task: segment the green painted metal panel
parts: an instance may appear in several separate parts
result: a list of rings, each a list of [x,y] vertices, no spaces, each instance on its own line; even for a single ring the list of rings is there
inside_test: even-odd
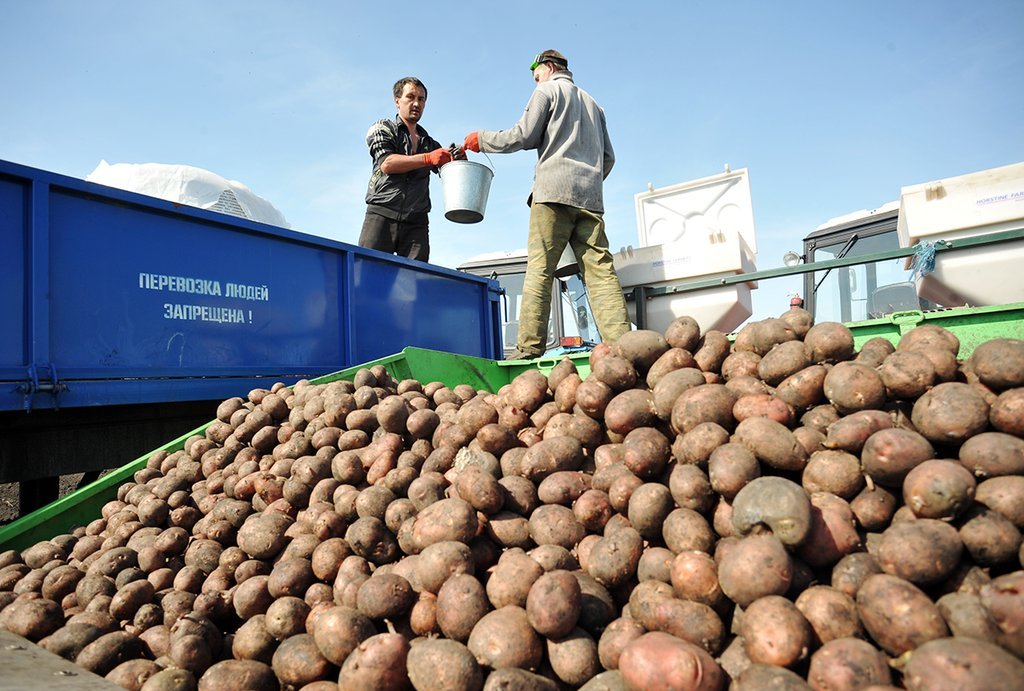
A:
[[[896,345],[904,334],[917,326],[926,324],[943,327],[953,333],[960,341],[959,359],[967,359],[981,343],[998,338],[1024,339],[1024,303],[1014,303],[1009,305],[953,308],[926,312],[918,311],[895,312],[882,318],[847,324],[854,335],[855,348],[859,350],[865,342],[875,337],[883,337]]]

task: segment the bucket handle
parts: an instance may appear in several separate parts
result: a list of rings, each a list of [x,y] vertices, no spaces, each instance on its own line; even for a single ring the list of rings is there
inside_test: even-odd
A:
[[[493,176],[495,172],[495,168],[490,158],[486,152],[482,151],[478,153],[482,153],[488,161]],[[467,159],[465,160],[468,160],[468,156]]]

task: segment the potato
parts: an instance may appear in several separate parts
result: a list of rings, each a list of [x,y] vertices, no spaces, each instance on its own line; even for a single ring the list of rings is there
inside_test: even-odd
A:
[[[645,389],[629,389],[618,393],[608,401],[603,413],[603,418],[608,431],[624,435],[637,428],[653,425],[658,418],[657,411],[654,405],[653,393]]]
[[[653,539],[660,535],[666,518],[675,506],[670,489],[663,484],[654,482],[640,484],[636,487],[630,496],[628,506],[628,517],[632,526],[646,539]]]
[[[529,591],[533,584],[543,573],[543,568],[533,559],[521,550],[515,549],[505,551],[485,584],[488,598],[495,609],[511,605],[525,607]]]
[[[582,593],[578,580],[567,570],[555,570],[541,575],[532,585],[527,596],[526,610],[529,623],[538,633],[548,638],[560,638],[568,635],[576,627],[582,608]]]
[[[779,422],[765,417],[752,417],[741,421],[736,428],[733,440],[750,450],[763,463],[778,470],[795,471],[802,471],[807,461],[807,451],[798,443],[792,432]]]
[[[849,360],[853,357],[854,349],[854,341],[852,332],[844,325],[834,322],[822,322],[813,325],[806,333],[803,340],[812,361],[817,364],[829,362],[836,363]]]
[[[564,683],[578,688],[602,671],[598,655],[597,643],[590,635],[581,629],[577,628],[565,636],[557,638],[548,638],[546,642],[548,661],[555,676]]]
[[[663,353],[648,370],[645,381],[649,389],[654,390],[661,379],[668,374],[677,370],[696,367],[696,362],[689,350],[673,347]]]
[[[577,520],[572,510],[568,507],[554,504],[541,505],[531,513],[528,523],[530,536],[537,545],[546,545],[550,544],[559,545],[567,549],[573,549],[585,535],[585,529]]]
[[[745,608],[742,619],[741,630],[746,652],[751,662],[790,667],[807,656],[811,647],[813,632],[810,624],[796,606],[790,600],[778,595],[770,595],[756,599]]]
[[[810,493],[819,492],[829,492],[848,500],[853,499],[863,488],[865,483],[861,470],[860,459],[851,453],[827,449],[814,452],[810,456],[801,477],[802,486]]]
[[[808,681],[812,688],[821,688],[852,689],[892,684],[892,675],[885,655],[869,643],[858,638],[846,637],[830,640],[812,655],[808,675]]]
[[[828,369],[821,365],[811,365],[793,373],[777,384],[775,391],[775,395],[798,411],[804,411],[825,401],[824,382]]]
[[[699,646],[713,655],[720,652],[725,635],[724,626],[718,614],[708,606],[701,603],[674,598],[672,587],[657,581],[646,581],[637,586],[630,595],[629,606],[629,614],[649,631],[662,631]]]
[[[759,598],[768,595],[780,595],[788,591],[793,580],[793,562],[782,543],[775,535],[750,535],[736,542],[722,557],[718,566],[718,577],[722,591],[739,606],[745,607]]]
[[[155,594],[155,587],[148,580],[138,580],[125,585],[114,595],[110,605],[110,614],[120,620],[132,620],[142,606],[151,602]]]
[[[716,661],[702,648],[663,632],[648,632],[626,645],[619,658],[619,670],[628,687],[653,691],[667,691],[671,689],[686,689],[694,691],[716,691],[724,687],[726,676]]]
[[[116,631],[102,635],[84,647],[75,659],[75,664],[97,674],[104,676],[123,662],[142,656],[143,651],[142,644],[139,638],[124,631]]]
[[[910,470],[903,481],[903,496],[905,504],[920,518],[951,519],[958,517],[973,503],[976,486],[974,478],[966,468],[954,460],[925,460]]]
[[[562,436],[540,441],[527,449],[522,459],[519,474],[531,481],[538,482],[554,472],[580,470],[584,460],[583,446],[576,437]]]
[[[710,551],[715,542],[716,537],[711,526],[705,518],[695,511],[685,508],[678,508],[673,510],[667,515],[661,528],[661,534],[667,547],[674,553],[692,550],[705,551]]]
[[[732,523],[739,535],[744,535],[767,527],[784,545],[798,545],[806,538],[811,527],[811,505],[810,498],[804,489],[790,480],[776,476],[754,478],[738,492],[732,504]]]
[[[931,442],[946,444],[960,444],[972,436],[984,431],[988,426],[989,405],[979,392],[967,384],[956,382],[946,382],[936,386],[924,394],[914,403],[911,418],[916,429]]]
[[[893,656],[898,656],[921,645],[927,641],[948,636],[949,631],[937,607],[927,595],[915,585],[901,578],[887,574],[876,574],[865,579],[856,595],[857,611],[865,629],[884,651]]]
[[[912,651],[904,671],[904,684],[912,691],[941,691],[945,690],[1018,688],[1024,676],[1024,662],[1000,647],[984,641],[958,637],[927,641]]]
[[[166,668],[150,677],[142,686],[140,691],[193,691],[198,688],[195,676],[191,671],[177,668]]]
[[[1000,631],[989,615],[988,610],[984,607],[978,594],[967,592],[952,592],[940,597],[936,604],[952,635],[978,639],[990,642],[998,643]]]
[[[719,384],[705,384],[684,390],[674,404],[671,415],[671,426],[678,434],[685,434],[703,423],[712,422],[727,430],[735,428],[735,419],[732,412],[738,397],[727,386]]]
[[[977,375],[981,382],[995,391],[999,391],[1024,386],[1024,340],[1009,338],[996,338],[980,344],[975,348],[967,362],[968,367]]]
[[[457,574],[446,580],[437,594],[436,621],[439,628],[450,639],[462,642],[467,641],[473,628],[490,608],[486,591],[480,581],[468,574]]]
[[[892,428],[879,430],[871,434],[865,442],[861,455],[861,460],[865,473],[876,483],[889,488],[901,487],[906,476],[912,468],[927,460],[935,458],[935,451],[928,439],[916,432],[900,428]]]
[[[242,660],[255,660],[269,664],[278,644],[277,640],[266,628],[266,617],[263,613],[253,616],[244,622],[237,630],[231,644],[231,651],[234,658]]]
[[[257,559],[268,559],[274,557],[283,549],[286,543],[285,532],[293,521],[290,517],[279,513],[267,513],[265,514],[254,514],[245,520],[237,535],[238,546],[250,556]]]
[[[455,691],[470,691],[482,689],[484,681],[484,672],[472,654],[465,645],[456,641],[441,639],[414,639],[407,655],[407,670],[410,681],[416,689],[451,689]]]
[[[39,597],[36,591],[15,596],[0,612],[0,629],[5,629],[15,634],[36,642],[59,630],[64,625],[64,613],[59,603]]]
[[[370,619],[354,608],[345,606],[336,606],[326,610],[317,618],[311,634],[319,652],[329,662],[340,666],[356,647],[363,641],[375,634],[375,629]]]
[[[326,678],[336,669],[322,654],[312,635],[308,634],[296,634],[282,641],[273,655],[271,665],[276,676],[283,685],[289,684],[298,687]]]
[[[136,659],[123,662],[109,672],[105,677],[109,681],[123,688],[133,691],[139,691],[147,680],[163,669],[160,665],[150,660]]]
[[[673,407],[676,401],[683,392],[694,387],[701,386],[706,383],[703,373],[694,366],[674,370],[661,376],[656,384],[652,388],[655,412],[660,419],[666,421],[670,420]]]
[[[613,354],[600,359],[593,367],[591,371],[592,377],[608,385],[613,391],[618,392],[635,387],[638,380],[638,372],[631,361],[618,355]]]
[[[1020,437],[1024,437],[1024,387],[1017,388],[1008,390],[1000,394],[991,405],[989,416],[991,425],[995,430]]]
[[[816,585],[808,588],[799,594],[794,603],[810,625],[817,646],[833,640],[851,637],[863,638],[863,629],[857,613],[856,604],[852,596],[834,586]]]
[[[652,330],[635,330],[627,332],[618,338],[613,345],[613,352],[630,362],[637,370],[646,373],[663,354],[669,350],[670,346],[668,342],[662,334]]]
[[[480,664],[497,669],[508,667],[515,667],[523,669],[535,669],[541,662],[544,651],[541,637],[530,625],[526,610],[521,607],[510,605],[499,608],[484,615],[472,630],[467,645]]]
[[[224,660],[213,664],[199,679],[197,688],[201,691],[219,691],[225,688],[243,688],[255,691],[276,691],[279,687],[279,683],[271,667],[264,663],[252,660]]]
[[[976,476],[983,479],[989,477],[1024,474],[1024,438],[1000,432],[983,432],[970,438],[962,444],[959,450],[959,459],[963,466]]]
[[[643,548],[643,539],[639,532],[628,526],[599,539],[592,548],[590,564],[586,569],[588,574],[607,587],[614,587],[620,585],[635,576],[637,567]]]
[[[856,526],[853,511],[845,500],[833,494],[825,492],[816,492],[811,495],[810,526],[806,537],[796,549],[797,555],[812,568],[820,568],[833,565],[845,555],[862,548],[861,538]]]
[[[359,586],[357,597],[357,608],[371,619],[394,619],[407,612],[416,600],[416,596],[408,580],[398,574],[390,573],[381,574],[376,573]]]
[[[887,356],[878,368],[878,373],[884,385],[888,398],[895,400],[913,400],[924,394],[936,381],[937,377],[934,364],[923,352],[914,350],[900,350]]]
[[[981,566],[996,566],[1011,563],[1018,554],[1022,543],[1021,532],[1010,520],[998,512],[976,504],[965,515],[959,529],[959,535],[965,549],[975,563]]]
[[[808,691],[812,688],[804,680],[801,676],[786,668],[762,664],[749,664],[733,681],[729,687],[730,691],[760,691],[764,689],[775,689],[779,691]]]
[[[938,582],[951,575],[959,562],[963,546],[956,529],[945,522],[932,519],[919,519],[911,521],[894,523],[883,532],[877,548],[878,562],[884,571],[919,585],[926,585]]]

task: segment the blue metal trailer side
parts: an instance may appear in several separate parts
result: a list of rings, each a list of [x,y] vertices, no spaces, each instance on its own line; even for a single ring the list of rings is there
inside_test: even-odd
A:
[[[319,376],[395,353],[409,346],[490,359],[501,357],[499,286],[494,280],[330,240],[100,185],[0,160],[0,482],[22,482],[22,512],[55,497],[57,475],[116,467],[111,458],[133,457],[181,429],[191,429],[209,418],[210,402],[245,394],[254,388]]]
[[[501,351],[497,283],[484,278],[328,240],[0,161],[0,309],[5,325],[0,331],[0,410],[80,407],[223,398],[272,380],[320,375],[396,352],[409,345],[492,359]]]

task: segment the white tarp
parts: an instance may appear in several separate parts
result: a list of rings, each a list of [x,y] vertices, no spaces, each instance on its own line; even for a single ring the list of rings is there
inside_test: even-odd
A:
[[[214,173],[197,167],[185,165],[150,163],[139,164],[119,163],[111,165],[104,160],[86,177],[88,181],[205,209],[229,214],[278,227],[291,228],[284,217],[271,203],[254,193],[242,183],[224,178]]]

